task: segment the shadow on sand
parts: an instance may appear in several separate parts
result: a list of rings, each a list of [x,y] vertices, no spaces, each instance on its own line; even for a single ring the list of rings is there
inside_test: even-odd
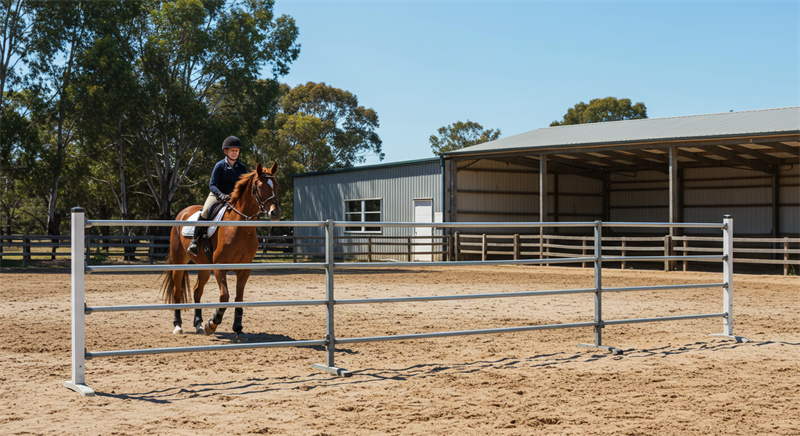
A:
[[[216,383],[199,383],[143,392],[117,393],[97,392],[97,396],[127,400],[135,400],[156,403],[171,403],[194,398],[211,398],[222,399],[274,391],[295,390],[309,391],[314,389],[382,382],[387,380],[400,381],[433,377],[442,374],[467,374],[476,373],[487,369],[565,367],[573,364],[607,360],[667,358],[674,355],[722,351],[746,347],[777,346],[800,347],[800,343],[773,341],[756,341],[744,343],[719,339],[714,339],[682,345],[667,345],[655,348],[639,349],[626,349],[622,355],[616,355],[584,351],[543,354],[520,358],[504,358],[496,360],[485,360],[456,364],[443,364],[439,363],[423,364],[402,368],[366,368],[352,371],[352,377],[340,378],[321,372],[311,372],[306,376],[249,378],[245,380]],[[282,335],[250,334],[248,340],[254,342],[273,342],[293,339]],[[224,339],[232,340],[234,333],[219,335]],[[350,350],[337,350],[337,353],[358,354]],[[325,347],[309,347],[323,351]]]

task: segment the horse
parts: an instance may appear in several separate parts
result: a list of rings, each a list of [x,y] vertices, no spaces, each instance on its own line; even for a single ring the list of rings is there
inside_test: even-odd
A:
[[[219,226],[212,236],[202,241],[203,245],[210,243],[211,260],[204,249],[199,249],[196,255],[187,252],[187,248],[193,238],[182,236],[181,226],[174,226],[171,231],[170,240],[170,249],[167,259],[167,264],[187,264],[190,260],[197,264],[251,263],[258,249],[256,227]],[[242,175],[225,205],[226,209],[220,221],[246,221],[257,219],[262,215],[267,215],[270,220],[279,220],[281,213],[277,200],[278,186],[275,176],[277,169],[277,162],[268,171],[259,163],[256,170]],[[188,271],[172,270],[163,273],[162,296],[165,304],[180,304],[189,301],[189,284]],[[202,309],[195,309],[193,324],[197,333],[213,334],[221,323],[226,308],[216,308],[214,316],[203,326]],[[228,302],[230,298],[226,276],[227,270],[215,269],[214,274],[220,290],[219,302]],[[236,287],[235,302],[242,302],[246,283],[251,273],[249,269],[236,271]],[[211,271],[204,270],[199,272],[193,291],[194,302],[199,303]],[[233,330],[238,339],[242,333],[243,308],[235,308]],[[176,220],[186,221],[196,212],[203,208],[199,205],[193,205],[184,209],[176,215]],[[181,310],[174,310],[173,334],[183,334]]]

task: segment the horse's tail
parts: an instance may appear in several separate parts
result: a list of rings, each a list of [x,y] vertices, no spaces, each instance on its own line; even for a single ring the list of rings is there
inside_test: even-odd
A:
[[[168,270],[163,273],[163,278],[161,290],[161,296],[165,304],[188,303],[190,298],[189,291],[189,274],[185,272],[181,275],[180,291],[181,301],[175,301],[175,288],[176,284],[174,283],[173,272]],[[167,257],[166,262],[168,264],[173,264],[172,253],[170,252]]]

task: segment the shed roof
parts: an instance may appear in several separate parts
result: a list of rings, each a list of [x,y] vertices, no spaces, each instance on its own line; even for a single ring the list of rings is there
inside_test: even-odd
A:
[[[362,171],[379,170],[394,167],[405,167],[415,165],[421,165],[435,163],[439,164],[440,158],[436,157],[428,158],[414,160],[395,162],[376,164],[362,166],[333,169],[321,171],[292,174],[291,177],[294,178],[323,175],[358,171]]]
[[[629,120],[571,125],[543,128],[450,152],[441,153],[445,156],[520,150],[558,148],[577,148],[585,146],[658,142],[686,140],[711,139],[800,133],[800,106],[792,107],[712,114],[663,118]]]

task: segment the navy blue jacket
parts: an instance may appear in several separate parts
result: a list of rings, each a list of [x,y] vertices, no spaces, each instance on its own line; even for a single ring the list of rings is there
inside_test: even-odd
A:
[[[246,166],[237,160],[233,167],[227,162],[227,158],[224,158],[215,164],[211,177],[209,187],[211,192],[218,196],[222,194],[231,195],[236,183],[242,175],[249,172]]]

